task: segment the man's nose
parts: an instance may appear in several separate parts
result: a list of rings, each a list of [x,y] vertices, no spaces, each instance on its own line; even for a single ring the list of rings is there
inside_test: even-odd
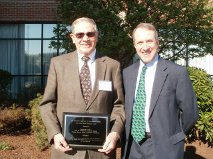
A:
[[[144,43],[143,48],[145,50],[149,49],[150,48],[148,44],[146,43]]]
[[[85,33],[82,39],[84,40],[88,40],[88,37]]]

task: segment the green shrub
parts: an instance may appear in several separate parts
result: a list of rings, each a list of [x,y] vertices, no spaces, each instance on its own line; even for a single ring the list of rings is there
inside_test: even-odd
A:
[[[193,86],[197,97],[197,101],[199,110],[199,118],[192,130],[188,136],[189,139],[195,138],[204,142],[209,142],[207,143],[211,144],[213,140],[213,83],[212,79],[204,70],[193,67],[188,67],[189,74],[192,81]]]
[[[37,94],[37,98],[33,99],[35,100],[30,101],[29,105],[31,109],[31,128],[33,133],[35,137],[35,140],[37,145],[40,150],[44,150],[49,147],[49,143],[48,141],[46,129],[41,118],[39,108],[39,104],[42,99],[43,96],[41,94]]]
[[[15,104],[12,105],[12,106],[8,108],[0,109],[0,134],[8,134],[17,131],[23,130],[30,127],[30,121],[25,118],[26,114],[26,113],[23,107],[20,107]]]
[[[0,142],[0,150],[14,150],[14,147],[10,145],[5,142]]]

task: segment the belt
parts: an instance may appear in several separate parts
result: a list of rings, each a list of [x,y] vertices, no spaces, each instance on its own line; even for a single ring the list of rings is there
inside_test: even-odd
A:
[[[151,138],[151,133],[149,132],[145,132],[145,138]]]
[[[145,138],[144,138],[139,142],[137,143],[140,145],[142,145],[147,139],[151,138],[151,133],[149,132],[145,132]]]

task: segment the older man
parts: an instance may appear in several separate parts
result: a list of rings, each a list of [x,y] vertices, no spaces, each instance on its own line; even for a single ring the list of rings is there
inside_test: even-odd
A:
[[[76,20],[72,23],[72,32],[70,35],[76,47],[76,51],[53,58],[50,65],[47,84],[42,102],[41,102],[40,107],[41,115],[47,129],[49,142],[52,144],[52,159],[115,159],[115,149],[118,141],[123,130],[125,117],[124,108],[124,101],[120,65],[118,62],[106,56],[101,56],[96,50],[96,44],[98,40],[98,30],[94,20],[84,17]],[[110,131],[101,149],[93,150],[89,148],[85,149],[74,149],[68,145],[62,133],[63,112],[81,113],[90,114],[110,114]]]

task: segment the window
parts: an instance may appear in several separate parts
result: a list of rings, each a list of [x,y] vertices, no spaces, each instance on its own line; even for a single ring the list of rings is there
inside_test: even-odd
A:
[[[10,90],[11,94],[15,97],[21,93],[26,93],[27,95],[31,95],[37,91],[43,89],[46,83],[46,79],[48,72],[50,60],[53,56],[56,56],[63,53],[65,50],[56,49],[50,48],[51,38],[54,36],[53,29],[58,26],[55,24],[0,24],[0,56],[1,54],[0,63],[0,69],[5,70],[11,73],[13,77],[13,79]],[[62,39],[55,39],[58,40],[64,40]]]

